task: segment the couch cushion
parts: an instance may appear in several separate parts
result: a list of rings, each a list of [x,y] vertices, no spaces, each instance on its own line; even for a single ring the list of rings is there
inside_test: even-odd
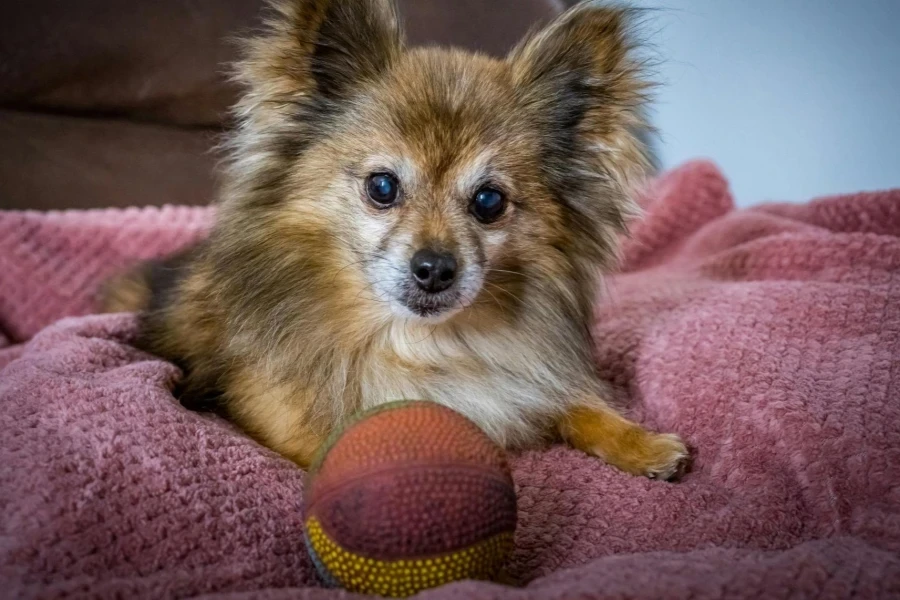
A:
[[[215,138],[214,132],[111,119],[93,119],[0,110],[0,209],[52,209],[163,204],[206,204],[213,198],[215,157],[210,150]]]

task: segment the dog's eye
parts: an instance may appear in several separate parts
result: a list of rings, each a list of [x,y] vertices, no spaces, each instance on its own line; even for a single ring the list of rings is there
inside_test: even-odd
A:
[[[380,208],[387,208],[393,205],[397,199],[399,188],[399,183],[393,175],[386,173],[376,173],[369,176],[366,181],[366,187],[367,195],[374,205]]]
[[[498,190],[488,187],[483,187],[477,191],[471,203],[470,210],[475,217],[483,223],[489,223],[498,219],[504,213],[507,203],[505,196]]]

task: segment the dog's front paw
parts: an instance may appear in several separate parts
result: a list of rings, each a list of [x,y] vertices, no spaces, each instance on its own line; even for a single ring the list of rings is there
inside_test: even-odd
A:
[[[579,408],[572,411],[560,424],[560,430],[564,438],[576,448],[601,458],[616,468],[631,474],[669,481],[678,479],[685,473],[689,465],[689,452],[682,440],[675,434],[661,434],[646,430],[640,425],[626,419],[610,408],[598,403],[597,408]]]
[[[646,446],[636,465],[639,469],[641,474],[652,479],[660,479],[666,481],[678,480],[685,472],[689,465],[690,455],[688,449],[679,437],[673,434],[656,434],[648,433]]]
[[[595,453],[612,465],[628,473],[666,481],[678,480],[688,468],[690,456],[687,447],[676,434],[659,434],[640,429],[637,429],[613,448],[606,448]]]

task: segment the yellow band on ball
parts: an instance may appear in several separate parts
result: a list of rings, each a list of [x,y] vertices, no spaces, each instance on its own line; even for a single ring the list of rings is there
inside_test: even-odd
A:
[[[489,579],[495,575],[512,549],[514,535],[510,532],[502,533],[458,551],[434,557],[385,561],[368,558],[354,554],[339,546],[329,538],[315,517],[310,517],[306,524],[308,541],[318,558],[333,578],[349,591],[392,597],[409,597],[423,590],[467,578]]]

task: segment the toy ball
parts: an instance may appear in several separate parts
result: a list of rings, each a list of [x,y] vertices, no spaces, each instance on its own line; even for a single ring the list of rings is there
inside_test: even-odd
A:
[[[361,414],[324,444],[308,475],[304,518],[307,549],[321,577],[327,584],[360,593],[404,598],[426,589],[463,579],[490,579],[497,575],[512,550],[516,518],[516,496],[505,453],[476,425],[453,410],[431,402],[405,401],[383,405]]]

